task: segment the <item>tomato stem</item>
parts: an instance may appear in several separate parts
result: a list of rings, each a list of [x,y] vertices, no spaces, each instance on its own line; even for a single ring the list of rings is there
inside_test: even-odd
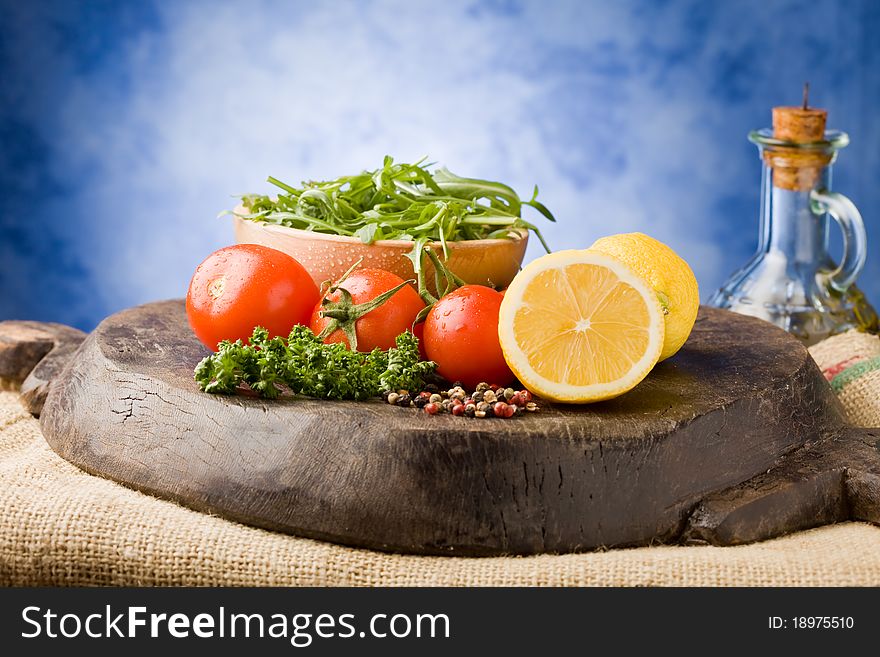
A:
[[[379,295],[367,302],[355,304],[349,290],[339,286],[361,261],[346,272],[337,284],[332,285],[321,301],[322,307],[318,316],[332,320],[325,327],[317,337],[322,341],[334,333],[337,329],[342,330],[349,342],[349,348],[353,351],[357,350],[356,322],[363,316],[381,306],[408,284],[415,283],[415,279],[410,279],[402,282],[391,289]],[[336,291],[340,292],[340,298],[337,302],[330,299],[329,295]]]

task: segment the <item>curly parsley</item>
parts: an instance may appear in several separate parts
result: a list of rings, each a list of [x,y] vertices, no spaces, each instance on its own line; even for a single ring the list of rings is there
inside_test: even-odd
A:
[[[218,394],[233,394],[239,385],[245,384],[261,396],[270,399],[278,397],[283,385],[296,393],[317,398],[362,400],[379,394],[384,390],[417,389],[437,368],[434,362],[420,360],[417,337],[407,331],[396,337],[396,347],[385,351],[378,349],[365,353],[350,350],[342,343],[324,344],[306,326],[295,326],[287,339],[279,337],[269,338],[267,329],[256,327],[247,345],[240,340],[220,342],[217,352],[204,358],[195,368],[194,377],[202,391]]]

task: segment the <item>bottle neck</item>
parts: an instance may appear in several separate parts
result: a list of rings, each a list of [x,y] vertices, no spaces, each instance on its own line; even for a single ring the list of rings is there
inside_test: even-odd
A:
[[[810,193],[815,189],[830,189],[831,166],[823,167],[811,189],[791,189],[773,185],[774,169],[764,160],[762,168],[762,186],[759,252],[777,254],[792,264],[811,265],[817,267],[826,265],[829,260],[828,249],[828,217],[823,213],[813,213]]]

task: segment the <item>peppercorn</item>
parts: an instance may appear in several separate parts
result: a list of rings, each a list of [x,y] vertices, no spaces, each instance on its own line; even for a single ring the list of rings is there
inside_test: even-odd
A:
[[[436,384],[428,384],[419,392],[383,390],[380,395],[387,403],[401,407],[413,407],[423,409],[430,415],[447,412],[457,417],[482,418],[491,417],[508,418],[539,410],[538,404],[532,401],[533,395],[526,390],[516,390],[512,388],[481,382],[476,387],[475,391],[469,392],[458,383],[445,390],[440,390]]]

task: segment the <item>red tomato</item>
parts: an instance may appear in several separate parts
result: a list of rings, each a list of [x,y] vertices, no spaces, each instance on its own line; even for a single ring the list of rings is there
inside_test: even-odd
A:
[[[419,351],[421,360],[429,361],[430,359],[425,348],[424,331],[425,322],[420,322],[413,327],[412,332],[419,341]]]
[[[240,244],[219,249],[206,258],[197,268],[190,283],[186,301],[186,309],[190,325],[199,339],[213,351],[221,340],[248,340],[255,326],[264,326],[271,336],[287,336],[295,324],[307,324],[312,309],[321,294],[306,269],[294,258],[277,250],[255,244]]]
[[[413,330],[413,324],[418,313],[424,308],[425,304],[413,288],[407,284],[388,299],[385,303],[360,317],[354,323],[358,351],[367,352],[377,347],[385,351],[395,346],[395,338],[401,333],[407,330]],[[404,282],[402,278],[390,272],[378,269],[366,268],[356,270],[339,285],[350,293],[354,304],[366,303]],[[319,299],[312,312],[310,326],[313,332],[318,336],[332,320],[318,314],[324,307]],[[325,343],[341,342],[349,346],[349,342],[342,329],[337,329],[324,340]],[[341,298],[341,293],[337,291],[328,296],[331,301],[338,302]]]
[[[505,385],[514,380],[514,376],[505,362],[498,338],[498,320],[502,294],[487,287],[476,285],[465,285],[445,296],[434,305],[426,318],[424,332],[425,349],[428,357],[437,363],[439,374],[450,381],[459,381],[465,386],[471,389],[481,382]]]

